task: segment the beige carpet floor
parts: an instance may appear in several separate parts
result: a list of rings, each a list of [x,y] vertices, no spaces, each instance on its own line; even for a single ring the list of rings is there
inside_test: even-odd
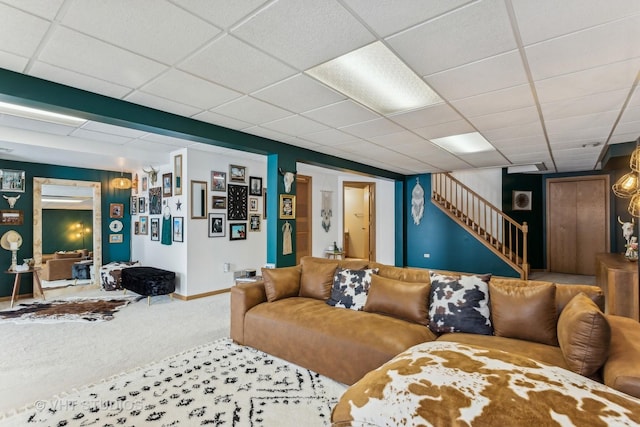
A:
[[[229,335],[229,293],[188,301],[172,300],[167,296],[154,297],[149,307],[146,298],[129,305],[118,312],[113,320],[99,323],[16,324],[10,323],[0,324],[0,413],[10,413],[40,399],[49,399],[58,393],[65,392],[170,356]],[[97,289],[74,294],[52,297],[47,299],[62,299],[76,295],[84,297],[97,296],[121,296],[121,292],[104,292]],[[0,302],[0,309],[9,308],[9,302]],[[25,299],[18,302],[34,301]]]

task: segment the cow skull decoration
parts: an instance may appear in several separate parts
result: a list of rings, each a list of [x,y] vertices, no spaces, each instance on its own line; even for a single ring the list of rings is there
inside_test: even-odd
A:
[[[632,218],[631,222],[623,222],[620,218],[620,216],[618,216],[618,221],[621,225],[623,236],[627,242],[627,246],[629,246],[633,233],[634,229],[634,218]]]
[[[290,193],[293,182],[294,182],[296,173],[294,172],[286,172],[281,168],[279,168],[279,173],[283,176],[283,180],[286,193]]]
[[[20,197],[20,195],[14,196],[16,197],[9,197],[5,195],[2,196],[8,201],[8,203],[10,208],[13,209],[15,205],[15,204]]]
[[[143,167],[143,171],[147,174],[148,174],[150,183],[151,185],[155,185],[156,181],[157,181],[157,177],[159,170],[154,168],[152,167],[154,166],[150,166],[150,170],[144,169]]]

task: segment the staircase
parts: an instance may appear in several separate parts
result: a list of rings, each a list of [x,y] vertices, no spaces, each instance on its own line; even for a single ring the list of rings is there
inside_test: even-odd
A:
[[[519,224],[448,173],[432,174],[432,202],[447,215],[468,231],[472,235],[520,274],[521,279],[528,279],[529,265],[527,259],[527,241],[528,227],[526,222]]]

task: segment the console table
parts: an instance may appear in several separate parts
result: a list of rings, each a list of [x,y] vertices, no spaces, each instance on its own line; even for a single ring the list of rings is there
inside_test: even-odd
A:
[[[5,273],[15,275],[14,285],[12,293],[11,304],[11,309],[14,305],[14,301],[19,297],[19,291],[21,279],[21,275],[27,273],[33,273],[34,281],[34,297],[35,295],[35,291],[38,290],[44,301],[45,297],[42,289],[40,279],[38,273],[40,269],[39,267],[37,268],[31,268],[27,270],[22,271],[6,270]]]
[[[631,318],[640,321],[640,296],[638,268],[638,263],[628,261],[622,254],[608,253],[596,254],[596,284],[601,287],[605,296],[605,313],[612,314]]]

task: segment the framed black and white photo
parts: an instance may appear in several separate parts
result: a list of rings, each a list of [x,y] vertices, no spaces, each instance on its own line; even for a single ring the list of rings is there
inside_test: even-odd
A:
[[[532,191],[523,191],[513,190],[512,195],[512,210],[530,211],[532,208]]]
[[[173,217],[172,222],[172,238],[174,242],[184,242],[184,235],[183,237],[184,230],[184,217]]]
[[[255,177],[251,176],[249,179],[249,194],[253,196],[262,196],[262,178],[260,177]]]
[[[16,170],[0,169],[0,190],[6,192],[25,192],[25,171]]]
[[[138,206],[138,197],[136,196],[131,196],[130,203],[130,213],[131,215],[135,215],[137,214]]]
[[[230,165],[229,169],[230,179],[231,182],[242,182],[242,183],[246,182],[246,167],[244,166],[234,165]]]
[[[260,215],[250,215],[249,224],[249,229],[251,232],[255,232],[260,231],[261,224],[261,220]]]
[[[256,198],[249,198],[249,211],[252,212],[257,212],[258,210],[258,199]]]
[[[226,225],[225,214],[217,213],[209,213],[209,222],[208,237],[224,237],[225,235]]]
[[[150,232],[151,236],[150,237],[152,241],[159,241],[160,239],[160,222],[159,218],[151,218],[150,223]]]
[[[297,196],[291,195],[280,194],[279,219],[295,219],[296,215],[295,209],[296,197]]]
[[[246,223],[231,223],[229,224],[230,228],[230,240],[246,240],[246,234],[247,230]]]
[[[146,213],[146,198],[144,197],[138,197],[138,213]]]
[[[216,171],[211,171],[211,191],[226,191],[226,172]]]
[[[227,197],[223,196],[212,196],[212,209],[226,209],[227,203]]]

